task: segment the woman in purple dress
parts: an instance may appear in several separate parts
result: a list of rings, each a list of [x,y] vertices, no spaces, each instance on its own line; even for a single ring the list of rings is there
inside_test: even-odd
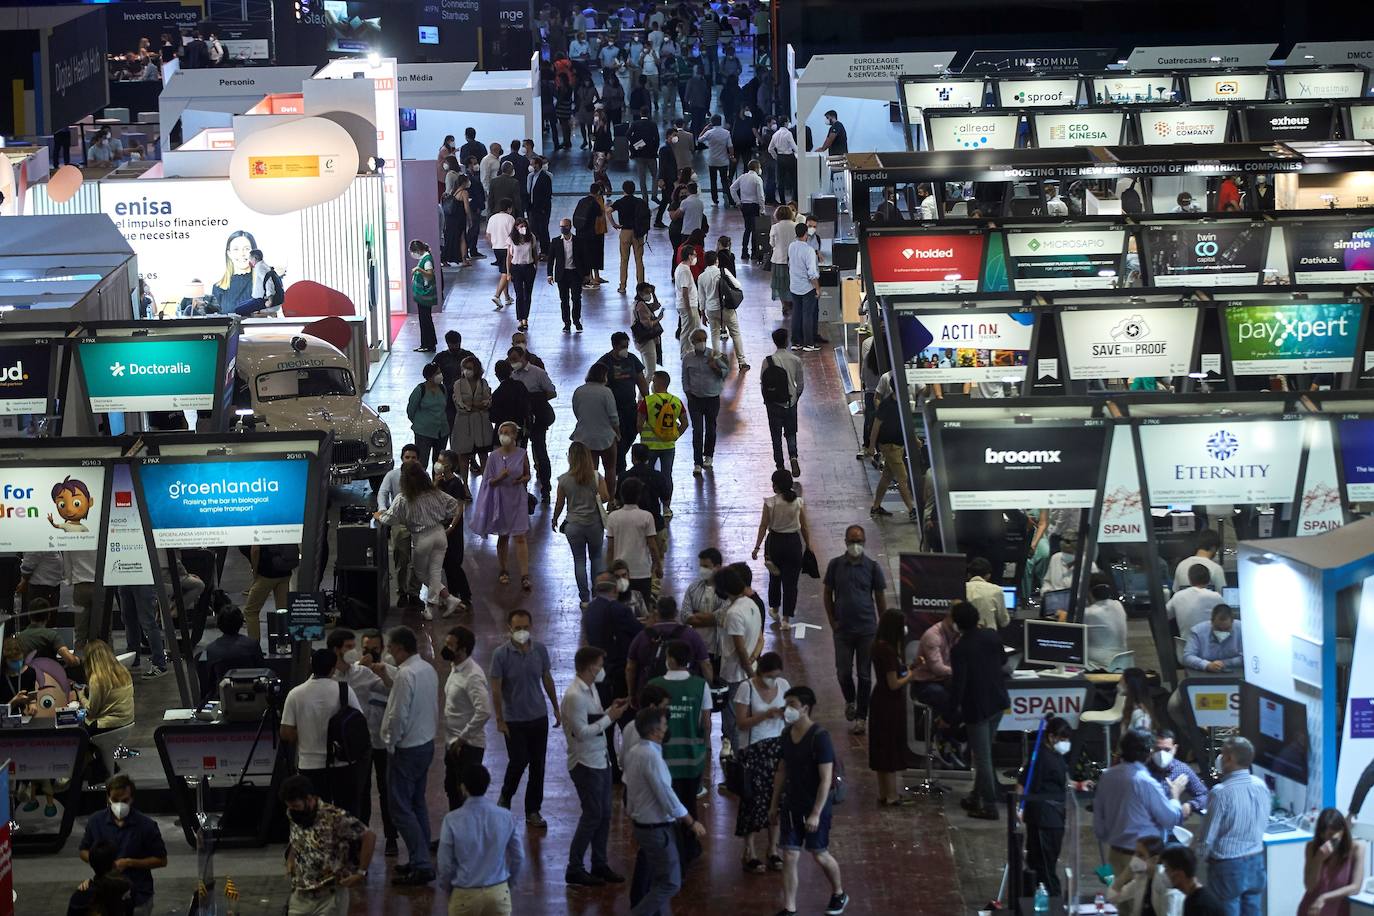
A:
[[[1365,875],[1365,848],[1363,843],[1353,841],[1348,821],[1336,808],[1326,808],[1319,814],[1312,839],[1308,842],[1305,851],[1304,881],[1306,892],[1300,903],[1296,916],[1349,916],[1351,909],[1348,897],[1360,891]]]
[[[511,583],[507,568],[507,547],[510,539],[514,538],[522,588],[526,592],[531,591],[527,534],[529,527],[529,499],[526,487],[531,475],[526,451],[518,446],[519,426],[507,420],[498,427],[499,446],[488,457],[469,525],[473,532],[482,536],[497,535],[497,553],[500,571],[498,582],[503,585]]]

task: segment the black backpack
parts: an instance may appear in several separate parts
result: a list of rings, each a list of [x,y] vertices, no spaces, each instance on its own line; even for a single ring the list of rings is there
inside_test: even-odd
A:
[[[369,726],[363,713],[348,703],[348,683],[339,682],[339,708],[327,722],[326,765],[331,766],[336,763],[357,763],[371,759],[371,739]]]
[[[259,573],[268,578],[286,578],[299,566],[299,547],[295,545],[264,545],[259,548]]]
[[[284,302],[284,288],[281,280],[275,270],[269,269],[264,279],[264,288],[270,281],[271,287],[271,293],[265,297],[265,305],[268,307],[280,307]]]
[[[765,360],[765,365],[760,377],[762,396],[765,403],[782,406],[788,405],[791,399],[791,391],[790,378],[786,369],[775,362],[770,355]]]
[[[662,629],[656,626],[649,627],[646,632],[648,640],[654,648],[654,655],[649,667],[649,678],[663,677],[667,672],[667,648],[670,641],[678,639],[687,628],[685,625],[680,624],[669,634],[665,634]]]
[[[1121,208],[1123,213],[1135,214],[1144,213],[1144,207],[1142,199],[1135,187],[1136,183],[1134,179],[1129,186],[1121,192],[1120,199]]]

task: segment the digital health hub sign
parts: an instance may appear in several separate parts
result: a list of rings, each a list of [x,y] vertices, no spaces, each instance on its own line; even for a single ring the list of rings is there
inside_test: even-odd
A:
[[[1263,375],[1292,372],[1305,373],[1352,372],[1358,347],[1363,307],[1355,303],[1326,303],[1292,302],[1273,305],[1231,305],[1224,313],[1233,372],[1237,375]]]
[[[128,337],[86,338],[78,344],[77,351],[92,411],[99,413],[213,409],[218,378],[219,334],[193,337]]]
[[[213,547],[261,544],[298,544],[302,541],[309,471],[309,456],[297,454],[278,456],[209,456],[190,459],[144,459],[138,468],[142,494],[155,548]]]

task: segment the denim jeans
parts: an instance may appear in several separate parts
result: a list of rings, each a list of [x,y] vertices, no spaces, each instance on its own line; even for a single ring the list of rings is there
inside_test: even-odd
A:
[[[802,346],[812,346],[816,344],[818,316],[818,295],[814,289],[804,294],[791,293],[793,308],[791,318],[793,343]]]
[[[634,834],[638,849],[635,869],[644,873],[633,882],[648,885],[645,895],[632,905],[630,912],[633,916],[648,916],[667,912],[670,902],[681,888],[681,873],[678,849],[673,826],[640,827],[635,825]]]
[[[584,869],[587,849],[591,847],[591,861],[593,870],[608,867],[607,847],[612,810],[611,773],[610,768],[593,769],[578,763],[570,772],[579,800],[581,812],[570,847],[568,869]]]
[[[966,723],[971,761],[975,776],[973,794],[974,798],[985,808],[994,808],[997,801],[997,779],[992,760],[992,746],[1002,714],[1000,711],[981,721]]]
[[[590,583],[604,570],[603,554],[604,530],[600,523],[586,524],[567,522],[563,529],[573,556],[575,579],[580,601],[590,601]]]
[[[1208,860],[1207,884],[1220,902],[1227,916],[1261,916],[1266,883],[1265,859],[1263,852],[1237,858]]]
[[[833,633],[836,673],[846,704],[856,703],[858,719],[866,719],[871,691],[872,670],[871,653],[874,640],[874,634],[854,634],[837,628]],[[856,665],[858,669],[858,686],[856,695],[853,669]]]
[[[717,420],[720,409],[720,396],[699,396],[688,394],[687,401],[691,430],[694,465],[701,466],[703,457],[713,457],[717,438]]]
[[[146,637],[151,653],[151,663],[158,668],[165,668],[167,663],[162,630],[159,624],[157,590],[155,586],[122,586],[117,589],[128,642],[127,651],[138,653],[142,637]]]
[[[649,452],[650,457],[649,462],[649,467],[657,467],[663,475],[666,481],[666,488],[665,501],[671,500],[673,492],[673,483],[672,472],[675,456],[675,448],[657,449],[651,448]]]
[[[431,831],[426,801],[427,774],[434,755],[434,745],[431,741],[417,746],[397,749],[391,753],[388,770],[388,782],[393,820],[409,854],[409,863],[414,871],[430,873],[434,871],[430,854]]]

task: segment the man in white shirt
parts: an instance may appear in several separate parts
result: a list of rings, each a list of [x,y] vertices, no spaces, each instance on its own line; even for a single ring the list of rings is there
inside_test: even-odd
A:
[[[753,676],[753,654],[762,633],[762,615],[757,604],[745,594],[746,584],[739,573],[727,566],[718,571],[715,578],[716,588],[727,596],[727,604],[723,617],[723,631],[720,670],[721,678],[727,685],[726,697],[734,697],[743,682]],[[732,702],[727,702],[722,709],[722,735],[732,748],[738,746],[738,735]]]
[[[411,565],[412,546],[409,531],[404,525],[392,525],[389,536],[393,566],[395,570],[398,593],[397,607],[405,608],[418,603],[420,584],[418,575]],[[419,461],[419,451],[415,444],[406,444],[401,451],[400,463],[384,476],[376,494],[378,509],[383,511],[387,509],[399,494],[399,477],[405,464]]]
[[[980,557],[975,557],[969,561],[967,569],[966,598],[979,611],[980,627],[997,631],[1009,625],[1010,617],[1006,607],[1005,595],[1000,586],[991,582],[993,571],[989,561]]]
[[[624,713],[629,703],[628,698],[614,699],[609,709],[604,710],[595,685],[605,679],[605,651],[592,646],[583,646],[574,655],[575,675],[566,688],[560,706],[567,742],[568,767],[580,802],[581,814],[571,843],[565,880],[569,885],[592,886],[623,883],[625,878],[608,867],[607,848],[612,811],[611,775],[605,734]],[[585,867],[585,858],[590,845],[592,866],[589,873]]]
[[[696,264],[698,255],[693,249],[678,265],[674,271],[674,280],[675,296],[679,317],[681,351],[684,356],[691,350],[691,333],[704,324],[704,315],[701,308],[701,292],[692,269]]]
[[[321,648],[314,651],[311,657],[312,677],[289,691],[283,705],[280,729],[280,738],[295,747],[297,771],[309,778],[319,797],[357,816],[359,776],[350,763],[333,761],[329,758],[327,737],[329,721],[344,702],[361,712],[362,708],[352,687],[333,679],[337,658],[333,649]]]
[[[937,202],[930,185],[926,184],[919,184],[917,190],[919,202],[920,217],[922,221],[935,221],[938,217]]]
[[[1060,551],[1051,556],[1041,583],[1040,592],[1042,596],[1048,592],[1072,587],[1075,564],[1078,562],[1077,552],[1077,531],[1067,531],[1061,536]],[[1098,572],[1098,566],[1093,562],[1091,572]]]
[[[797,194],[796,182],[797,176],[797,143],[791,128],[783,120],[769,140],[768,151],[776,160],[778,169],[777,194],[779,202],[784,204],[796,200]]]
[[[1180,636],[1186,638],[1197,624],[1210,620],[1213,607],[1223,602],[1222,595],[1211,588],[1210,580],[1211,572],[1203,563],[1195,563],[1188,566],[1187,573],[1189,586],[1174,593],[1166,605],[1168,617],[1176,621]]]
[[[490,143],[488,154],[482,158],[479,164],[479,176],[484,190],[490,197],[491,183],[499,174],[503,149],[500,143]]]
[[[631,588],[649,596],[652,577],[662,577],[662,565],[660,547],[653,515],[639,505],[643,483],[638,478],[626,478],[620,486],[621,507],[608,515],[606,526],[607,541],[605,559],[608,565],[623,559],[628,569]]]
[[[718,204],[718,180],[724,186],[727,207],[734,204],[728,187],[730,166],[733,155],[733,149],[730,131],[724,127],[720,114],[712,117],[710,126],[703,131],[699,139],[706,147],[706,161],[710,176],[711,193],[713,204]]]
[[[397,866],[398,876],[392,884],[411,886],[427,885],[435,879],[435,872],[430,852],[431,832],[425,796],[428,770],[432,763],[438,716],[438,680],[434,667],[419,656],[415,633],[407,627],[397,627],[388,632],[388,649],[398,665],[380,732],[389,752],[389,785],[393,817],[410,856],[407,866]]]
[[[1059,186],[1056,184],[1048,184],[1046,187],[1047,198],[1046,205],[1046,212],[1048,216],[1062,217],[1066,217],[1070,214],[1067,204],[1059,195]]]
[[[1191,566],[1201,565],[1207,569],[1212,587],[1219,592],[1228,585],[1224,569],[1215,559],[1220,550],[1221,544],[1220,535],[1214,530],[1209,528],[1199,532],[1195,555],[1180,562],[1175,570],[1174,589],[1178,591],[1186,587],[1190,581],[1188,571]]]
[[[795,239],[788,248],[789,290],[792,302],[792,350],[811,352],[818,351],[817,336],[819,282],[819,264],[816,250],[806,241],[808,230],[806,224],[796,224]]]
[[[446,745],[445,762],[445,788],[451,811],[462,805],[458,789],[463,770],[472,765],[482,764],[486,748],[485,727],[491,716],[491,704],[489,686],[486,675],[473,657],[476,637],[468,627],[456,626],[445,636],[441,656],[453,665],[445,681],[443,714]]]
[[[754,237],[754,231],[765,200],[765,185],[761,174],[762,168],[760,161],[755,159],[749,162],[747,167],[735,180],[729,189],[739,205],[744,222],[744,226],[740,252],[744,259],[750,258],[752,249],[750,244]]]
[[[501,202],[500,208],[489,217],[487,223],[487,236],[499,269],[498,285],[492,299],[498,312],[503,309],[503,296],[508,304],[512,299],[509,291],[510,275],[508,260],[508,251],[511,233],[515,223],[510,199]]]
[[[388,795],[386,746],[381,738],[380,729],[395,668],[382,662],[382,637],[378,630],[365,630],[361,635],[361,648],[358,634],[344,628],[337,628],[329,633],[326,645],[336,654],[336,666],[332,675],[335,680],[348,683],[358,698],[368,724],[371,743],[371,765],[359,767],[359,819],[365,826],[370,824],[371,810],[372,776],[376,778],[385,838],[385,855],[396,856],[398,836],[391,814]]]
[[[681,231],[684,237],[689,236],[697,230],[702,228],[704,217],[704,205],[699,195],[699,185],[693,181],[688,184],[688,193],[679,204],[676,209],[670,210],[669,215],[672,219],[681,218]]]

